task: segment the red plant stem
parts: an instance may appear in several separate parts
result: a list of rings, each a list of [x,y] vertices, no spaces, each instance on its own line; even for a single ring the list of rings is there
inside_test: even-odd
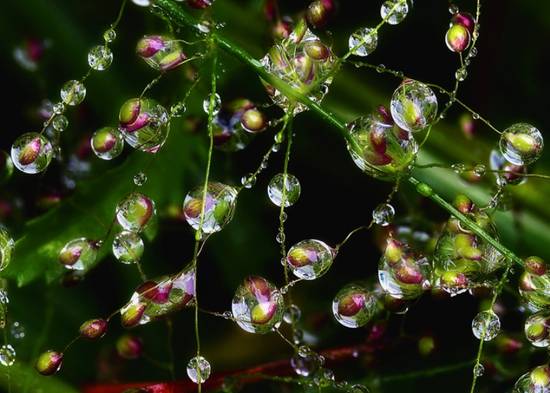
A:
[[[227,377],[250,376],[240,380],[240,384],[248,384],[257,382],[264,379],[262,375],[276,376],[281,377],[294,375],[294,372],[290,365],[289,359],[275,361],[266,363],[247,369],[237,371],[216,373],[202,385],[204,391],[213,390],[220,388]],[[82,388],[82,393],[121,393],[128,389],[135,388],[140,388],[149,393],[195,393],[197,385],[189,380],[181,380],[172,382],[141,382],[121,384],[107,384],[87,385]],[[343,347],[322,351],[320,354],[324,356],[328,364],[332,364],[355,358],[364,353],[369,353],[375,351],[375,346],[368,344],[347,347]]]

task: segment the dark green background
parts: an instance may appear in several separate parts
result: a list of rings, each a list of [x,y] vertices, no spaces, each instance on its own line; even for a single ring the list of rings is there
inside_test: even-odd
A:
[[[107,256],[82,284],[73,288],[60,288],[57,277],[60,271],[54,256],[65,241],[78,236],[99,236],[104,231],[93,217],[109,222],[116,202],[132,188],[132,176],[146,164],[148,156],[126,150],[128,154],[108,164],[91,157],[92,171],[78,186],[69,203],[45,213],[37,207],[36,197],[61,188],[62,165],[54,163],[46,175],[32,177],[18,173],[0,188],[0,197],[20,205],[5,223],[19,241],[11,266],[4,274],[10,279],[10,319],[20,321],[26,328],[25,340],[12,340],[19,354],[15,378],[55,393],[63,389],[29,371],[27,366],[41,349],[60,348],[75,335],[82,320],[107,314],[125,302],[139,279],[136,271]],[[61,83],[85,74],[87,49],[101,42],[102,33],[116,15],[119,1],[4,0],[0,17],[0,75],[4,92],[0,147],[7,150],[18,134],[41,128],[31,113],[43,98],[56,100]],[[458,95],[501,129],[524,120],[538,127],[545,135],[548,128],[548,54],[550,2],[517,0],[484,2],[478,54]],[[388,350],[335,369],[337,379],[360,380],[380,391],[428,391],[467,392],[471,373],[467,368],[432,378],[407,379],[379,384],[376,379],[463,362],[474,357],[478,342],[471,336],[470,323],[478,308],[478,300],[466,295],[441,302],[425,296],[404,317],[392,316],[388,323]],[[299,202],[288,210],[287,237],[289,244],[313,236],[335,245],[352,229],[369,221],[372,209],[385,198],[392,186],[366,177],[352,164],[340,135],[307,112],[295,120],[296,137],[289,170],[301,180],[303,192]],[[283,168],[279,154],[251,191],[242,192],[233,223],[210,240],[200,261],[199,286],[202,307],[214,310],[228,310],[234,290],[246,274],[260,274],[279,284],[283,281],[276,240],[278,210],[269,203],[265,190],[269,178]],[[116,58],[108,72],[93,74],[86,82],[88,93],[85,104],[69,112],[70,128],[61,135],[66,158],[76,150],[78,143],[104,124],[114,124],[121,103],[138,93],[156,74],[134,55],[135,43],[142,34],[166,32],[165,24],[142,8],[129,4],[112,47]],[[378,48],[366,61],[404,71],[409,76],[451,87],[458,59],[445,47],[444,36],[450,18],[446,1],[418,0],[403,24],[381,28]],[[345,247],[327,276],[296,287],[294,298],[303,310],[304,329],[319,339],[318,349],[365,341],[367,330],[349,331],[332,320],[329,303],[340,287],[352,280],[375,276],[379,254],[371,234],[360,233]],[[180,204],[187,190],[201,183],[207,144],[204,126],[193,134],[177,123],[160,157],[152,165],[144,192],[154,198],[160,212],[170,204]],[[113,344],[122,331],[115,319],[106,338],[97,343],[79,342],[70,350],[59,378],[74,386],[97,381],[144,381],[169,379],[169,375],[144,360],[122,363],[113,358]],[[291,355],[288,347],[274,336],[251,336],[227,321],[202,316],[201,321],[203,352],[216,371],[238,369]],[[497,219],[504,243],[522,256],[533,254],[550,257],[548,182],[533,180],[514,190],[516,221],[510,213],[498,214]],[[347,67],[336,79],[324,104],[347,121],[371,111],[377,104],[387,104],[399,80],[369,70]],[[476,139],[469,142],[461,133],[457,119],[463,112],[455,107],[433,132],[421,156],[421,162],[485,163],[498,135],[476,122]],[[214,19],[227,23],[223,31],[255,56],[260,58],[270,45],[268,25],[263,18],[260,1],[218,0],[213,8]],[[147,242],[143,264],[149,275],[174,272],[190,260],[193,236],[186,223],[162,218],[154,241]],[[380,1],[342,1],[330,28],[335,52],[345,54],[347,37],[355,28],[378,24]],[[213,178],[236,185],[242,175],[256,168],[273,135],[271,130],[255,139],[245,151],[234,154],[214,153]],[[220,94],[224,100],[245,96],[264,103],[267,99],[256,76],[233,59],[221,54]],[[498,374],[481,378],[480,390],[499,392],[508,389],[519,374],[544,360],[544,352],[523,351],[520,356],[491,358],[503,362]],[[491,179],[479,186],[467,186],[448,170],[421,171],[417,174],[449,200],[459,191],[486,202]],[[184,311],[174,316],[177,377],[185,379],[185,364],[195,351],[191,311]],[[51,43],[37,73],[24,72],[13,60],[12,51],[28,37],[46,38]],[[395,202],[400,218],[412,212],[436,223],[445,221],[445,213],[404,186]],[[144,339],[147,355],[166,361],[166,327],[161,321],[136,330]],[[189,88],[182,73],[174,70],[150,94],[167,106]],[[513,296],[505,297],[504,330],[520,333],[523,319]],[[430,357],[419,357],[415,340],[422,334],[434,334],[438,350]],[[201,103],[208,91],[206,71],[189,105],[189,114],[202,116]],[[294,16],[308,5],[307,1],[280,1],[283,12]],[[533,169],[539,173],[550,173],[550,156],[546,153]],[[462,9],[475,12],[474,0],[456,2]],[[261,385],[261,391],[281,392],[282,386]],[[6,379],[2,369],[0,380],[5,389]],[[408,337],[399,339],[402,328]],[[17,384],[13,391],[26,391]],[[495,353],[489,344],[487,354]]]

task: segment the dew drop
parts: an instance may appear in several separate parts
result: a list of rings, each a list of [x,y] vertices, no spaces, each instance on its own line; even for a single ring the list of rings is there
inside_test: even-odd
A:
[[[267,190],[268,195],[273,204],[280,207],[283,203],[284,198],[284,206],[287,207],[291,206],[296,203],[299,198],[301,191],[301,186],[299,180],[294,175],[281,173],[274,176],[269,183]]]
[[[136,186],[143,186],[147,181],[147,176],[146,174],[142,172],[139,172],[133,176],[133,181]]]
[[[67,105],[75,106],[81,103],[84,99],[86,95],[86,89],[83,83],[76,80],[72,80],[65,83],[61,89],[60,94],[62,101]]]
[[[93,69],[97,71],[102,71],[108,68],[112,64],[113,58],[113,54],[111,50],[105,45],[99,45],[94,47],[89,51],[88,56],[88,65]]]
[[[376,30],[371,28],[360,28],[350,35],[348,42],[348,47],[351,52],[355,55],[363,57],[367,56],[373,52],[376,48],[378,43],[378,36]]]
[[[188,362],[186,371],[188,376],[193,382],[197,384],[199,383],[203,383],[210,377],[211,369],[210,363],[202,356],[198,356],[193,358]]]
[[[489,341],[493,339],[497,336],[500,331],[500,321],[497,315],[491,310],[486,310],[478,313],[475,317],[472,322],[472,330],[475,337],[481,340],[482,337],[484,341]]]
[[[214,116],[218,114],[221,108],[221,97],[216,93],[214,97],[213,104],[213,108],[212,115]],[[206,114],[209,114],[210,108],[211,98],[211,94],[204,99],[203,104],[203,109]]]
[[[373,210],[372,215],[373,220],[376,224],[384,227],[389,225],[392,222],[395,215],[395,208],[390,204],[384,203],[379,205]]]
[[[407,2],[402,2],[402,0],[386,0],[382,5],[380,11],[381,16],[387,23],[391,25],[395,25],[400,23],[404,20],[408,13],[409,9]]]
[[[16,354],[15,350],[11,345],[7,344],[0,346],[0,364],[1,364],[6,367],[11,367],[15,362],[16,358]]]

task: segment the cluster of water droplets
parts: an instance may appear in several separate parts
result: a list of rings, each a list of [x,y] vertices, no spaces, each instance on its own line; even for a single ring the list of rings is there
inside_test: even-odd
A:
[[[301,20],[297,25],[290,36],[276,43],[262,59],[261,63],[267,71],[281,79],[297,91],[319,104],[327,93],[332,80],[336,59],[330,48],[326,45],[314,34],[308,28],[305,20]],[[294,113],[298,113],[307,109],[304,105],[292,101],[275,87],[264,81],[268,93],[275,104],[288,111],[292,108]]]

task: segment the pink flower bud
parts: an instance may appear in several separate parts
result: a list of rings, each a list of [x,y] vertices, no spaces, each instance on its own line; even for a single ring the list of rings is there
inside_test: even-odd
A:
[[[100,338],[104,336],[106,332],[108,324],[106,320],[102,319],[93,319],[85,322],[81,325],[80,329],[80,333],[81,337],[89,339],[96,339]]]
[[[63,354],[52,350],[48,350],[40,355],[35,365],[36,370],[41,374],[45,376],[49,376],[54,374],[58,372],[61,367],[63,359]]]
[[[143,351],[143,344],[142,340],[138,337],[131,335],[124,335],[117,340],[116,345],[117,352],[119,356],[125,359],[135,359],[140,357]]]

